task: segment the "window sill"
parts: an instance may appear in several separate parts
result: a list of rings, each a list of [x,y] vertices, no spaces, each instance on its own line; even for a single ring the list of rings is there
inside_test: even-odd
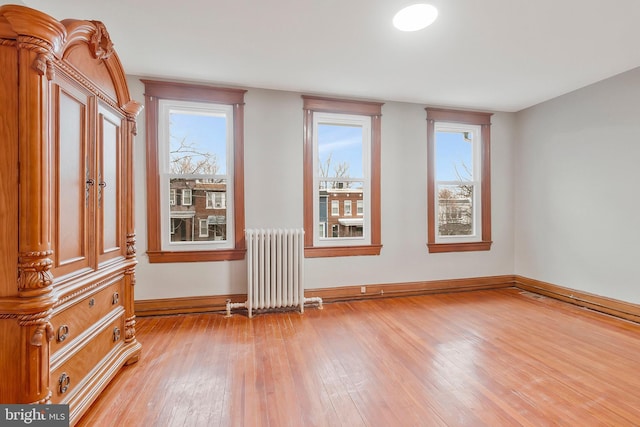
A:
[[[232,260],[241,260],[245,258],[246,249],[224,249],[226,250],[194,251],[147,251],[148,258],[150,263],[166,263],[189,262],[227,261]]]
[[[305,258],[331,257],[354,256],[358,256],[362,255],[364,256],[379,255],[381,251],[382,245],[368,245],[364,246],[343,246],[321,247],[304,247]]]
[[[489,251],[493,241],[482,241],[480,242],[454,243],[431,243],[427,244],[429,253],[459,252],[474,251]]]

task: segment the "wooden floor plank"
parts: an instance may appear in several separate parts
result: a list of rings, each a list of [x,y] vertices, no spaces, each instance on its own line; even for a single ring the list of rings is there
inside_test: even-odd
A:
[[[295,312],[262,313],[250,319],[240,312],[227,319],[220,313],[141,318],[135,327],[144,352],[139,362],[124,368],[79,422],[79,426],[125,425],[130,426],[481,426],[563,426],[640,426],[640,376],[635,373],[640,363],[640,325],[515,289],[494,290],[324,304],[324,309],[308,308],[303,316]]]

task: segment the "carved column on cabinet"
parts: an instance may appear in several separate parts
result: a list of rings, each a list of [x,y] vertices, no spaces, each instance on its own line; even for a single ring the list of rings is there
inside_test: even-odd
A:
[[[137,133],[135,118],[142,109],[142,105],[133,101],[124,106],[124,109],[127,113],[126,130],[133,137],[125,139],[124,155],[127,163],[124,168],[127,172],[125,179],[126,202],[128,206],[134,206],[135,200],[135,180],[133,174],[134,167],[133,162],[134,157],[133,148],[133,138]],[[128,209],[126,216],[126,255],[127,259],[135,259],[136,255],[136,242],[134,209]],[[125,302],[125,344],[134,344],[136,341],[135,330],[136,319],[133,298],[128,298]],[[135,270],[135,263],[132,267],[128,268],[124,271],[124,285],[127,289],[131,289],[130,295],[134,294],[133,289],[136,283]],[[139,358],[139,354],[125,362],[127,365],[137,362]]]
[[[134,308],[134,298],[128,298],[125,302],[125,311],[126,315],[125,320],[125,344],[130,345],[136,345],[136,340],[135,332],[136,318]],[[124,270],[124,286],[128,289],[132,289],[135,285],[135,266]],[[125,362],[125,365],[129,365],[138,361],[140,357],[139,352]]]
[[[57,299],[52,286],[52,249],[50,223],[50,164],[51,156],[47,133],[48,129],[47,116],[49,79],[53,77],[52,58],[52,42],[33,37],[19,36],[17,40],[20,109],[18,115],[20,129],[19,140],[19,200],[20,212],[18,220],[19,237],[18,274],[18,296],[20,300],[20,313],[16,316],[20,327],[22,360],[21,379],[22,388],[19,398],[22,403],[49,403],[51,396],[49,378],[50,342],[55,335],[50,321],[52,308]],[[51,40],[64,38],[64,30],[54,31],[48,29]]]
[[[133,176],[134,164],[133,136],[137,135],[137,128],[135,119],[143,107],[139,102],[131,101],[123,107],[127,115],[125,132],[130,133],[132,138],[125,138],[124,156],[126,160],[125,170],[126,170],[125,182],[126,202],[127,206],[134,206],[135,200],[135,177]],[[130,209],[126,211],[126,222],[125,226],[126,234],[126,257],[129,259],[135,259],[136,255],[136,249],[135,244],[136,242],[134,209]]]
[[[135,340],[135,315],[133,309],[133,299],[128,300],[130,301],[126,301],[126,305],[125,309],[127,317],[125,319],[125,343],[129,343]],[[133,267],[124,271],[124,279],[126,287],[131,287],[135,286],[135,270]]]

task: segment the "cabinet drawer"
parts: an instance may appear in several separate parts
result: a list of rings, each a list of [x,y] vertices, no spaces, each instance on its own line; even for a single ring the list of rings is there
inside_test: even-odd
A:
[[[54,315],[51,322],[54,328],[55,337],[51,342],[50,352],[52,356],[62,349],[75,339],[79,337],[85,330],[102,318],[115,308],[123,305],[123,287],[124,279],[120,279],[103,288],[84,297],[76,302],[72,303],[57,314]]]
[[[76,352],[51,372],[50,385],[52,392],[51,403],[61,403],[67,401],[83,384],[92,370],[101,368],[100,363],[111,350],[123,344],[125,336],[124,329],[124,312],[120,309],[119,316],[114,318],[102,328],[96,331],[94,336],[90,339]]]

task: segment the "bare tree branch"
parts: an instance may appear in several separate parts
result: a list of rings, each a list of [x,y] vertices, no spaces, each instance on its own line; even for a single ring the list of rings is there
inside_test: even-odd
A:
[[[181,139],[176,149],[170,151],[170,172],[176,174],[208,174],[212,175],[216,174],[219,169],[217,162],[217,157],[214,153],[204,152],[200,150],[192,143],[187,141],[186,138]]]
[[[341,162],[333,167],[333,173],[330,177],[329,174],[331,169],[332,155],[331,151],[324,162],[319,162],[319,176],[325,178],[349,178],[349,168],[350,166],[348,162]],[[346,182],[341,185],[346,186],[343,188],[350,188],[352,183]],[[331,188],[337,188],[338,183],[335,181],[331,184]]]

